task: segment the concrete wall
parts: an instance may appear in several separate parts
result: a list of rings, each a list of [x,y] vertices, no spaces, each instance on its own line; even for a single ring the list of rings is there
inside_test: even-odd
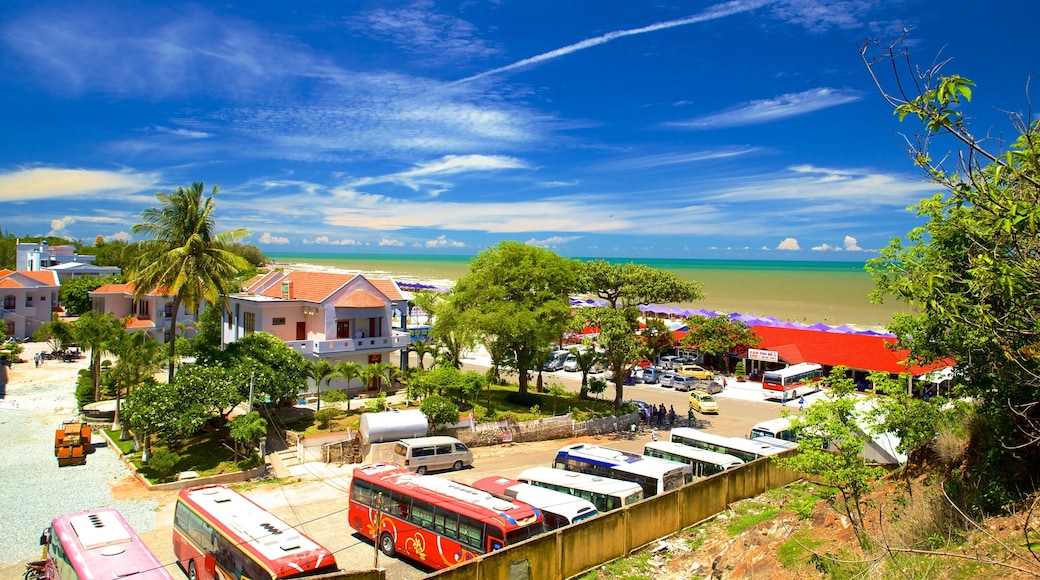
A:
[[[676,533],[724,510],[731,502],[756,496],[770,489],[777,488],[801,479],[800,474],[780,469],[769,459],[761,459],[671,492],[654,497],[629,507],[616,510],[480,557],[466,563],[428,576],[440,580],[486,580],[502,578],[513,580],[571,578],[603,563],[623,556],[653,541]]]

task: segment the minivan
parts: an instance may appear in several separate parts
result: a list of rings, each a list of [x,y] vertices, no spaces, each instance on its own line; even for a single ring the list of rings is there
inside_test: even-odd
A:
[[[409,470],[422,474],[431,471],[447,469],[459,470],[464,467],[472,465],[473,459],[472,453],[465,444],[455,438],[446,436],[433,436],[399,440],[395,446],[393,456],[393,462]]]

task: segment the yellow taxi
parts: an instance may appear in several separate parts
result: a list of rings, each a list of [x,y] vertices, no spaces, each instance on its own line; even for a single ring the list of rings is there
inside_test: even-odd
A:
[[[680,367],[677,373],[682,375],[691,376],[697,379],[706,380],[714,379],[714,373],[698,365],[686,364]]]
[[[704,414],[719,414],[719,408],[717,401],[711,395],[704,391],[696,390],[689,395],[689,403],[692,408]]]

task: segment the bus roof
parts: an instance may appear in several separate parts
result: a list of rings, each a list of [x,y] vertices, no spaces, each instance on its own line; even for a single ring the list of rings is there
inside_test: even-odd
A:
[[[136,578],[168,580],[172,578],[155,555],[146,546],[129,524],[117,510],[110,508],[103,508],[58,516],[52,520],[51,527],[62,546],[66,555],[81,577],[113,578],[132,575]]]
[[[509,497],[528,504],[547,512],[564,516],[573,521],[577,517],[590,517],[598,512],[594,504],[584,499],[560,492],[532,485],[508,478],[496,476],[492,476],[473,482],[473,487],[498,495]]]
[[[763,443],[756,443],[751,440],[734,437],[727,437],[707,432],[692,428],[680,427],[671,429],[671,434],[673,442],[677,436],[678,437],[704,441],[710,443],[749,453],[753,453],[760,456],[775,454],[774,447]]]
[[[517,478],[521,481],[532,480],[603,493],[616,494],[624,494],[632,492],[642,493],[642,487],[632,482],[597,476],[548,467],[539,467],[529,468],[520,473]]]
[[[764,372],[764,376],[770,376],[785,377],[811,371],[822,370],[822,366],[818,364],[803,362],[804,363],[799,363],[783,368]]]
[[[646,442],[645,448],[650,449],[656,449],[714,464],[726,466],[729,468],[746,463],[744,461],[731,455],[685,445],[669,441]]]
[[[780,417],[758,423],[752,426],[752,431],[761,430],[778,433],[791,428],[791,422],[790,418],[784,417]]]

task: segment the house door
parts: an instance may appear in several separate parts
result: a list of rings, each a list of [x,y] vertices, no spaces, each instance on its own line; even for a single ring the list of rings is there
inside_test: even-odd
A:
[[[296,340],[306,340],[306,321],[298,321],[296,324]]]

